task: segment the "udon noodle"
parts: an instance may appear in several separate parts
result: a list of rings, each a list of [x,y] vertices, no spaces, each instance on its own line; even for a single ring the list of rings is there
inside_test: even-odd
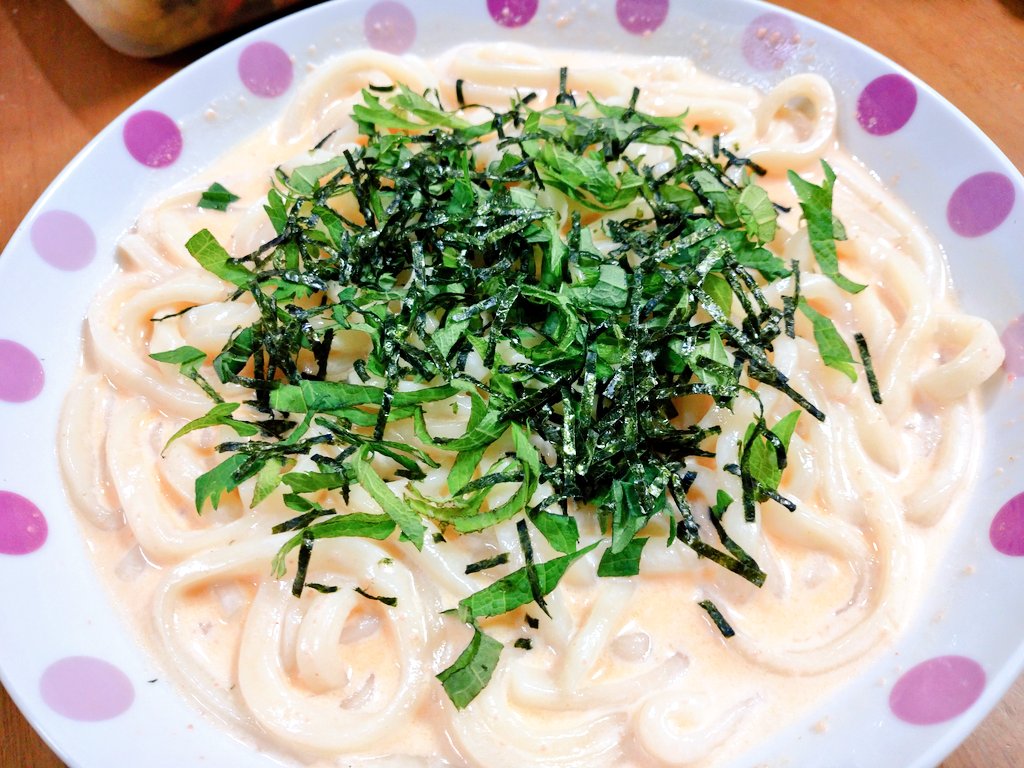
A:
[[[545,51],[521,46],[467,46],[430,60],[367,51],[348,54],[318,68],[277,123],[147,208],[120,244],[120,267],[96,298],[88,315],[85,366],[65,405],[60,451],[69,495],[78,501],[100,567],[148,645],[186,693],[244,737],[307,765],[478,766],[482,768],[719,765],[810,707],[864,666],[907,623],[971,477],[979,437],[974,390],[999,367],[1003,352],[992,326],[957,309],[941,250],[904,206],[837,143],[835,95],[825,79],[808,73],[787,78],[767,93],[704,76],[688,60]],[[446,105],[455,104],[458,79],[467,101],[504,107],[517,92],[535,91],[541,106],[556,96],[559,66],[568,66],[573,90],[622,105],[639,84],[639,108],[654,114],[680,114],[768,170],[763,184],[774,201],[788,207],[770,249],[803,269],[802,296],[832,317],[844,338],[861,331],[872,348],[883,404],[873,402],[865,385],[824,366],[805,319],[798,319],[796,338],[777,338],[772,361],[828,418],[799,420],[779,492],[797,503],[795,513],[765,501],[754,524],[732,509],[722,522],[768,574],[761,590],[696,555],[681,543],[646,548],[639,577],[599,579],[594,552],[572,567],[548,601],[551,615],[532,633],[532,650],[510,647],[524,622],[522,612],[491,620],[488,630],[508,644],[489,686],[461,712],[448,701],[435,677],[466,645],[469,630],[441,613],[488,582],[487,574],[465,574],[465,565],[503,550],[512,553],[509,569],[523,565],[512,522],[439,544],[428,536],[421,552],[392,538],[320,540],[310,563],[309,580],[344,588],[328,595],[307,589],[299,600],[270,571],[270,561],[289,534],[271,534],[272,527],[293,515],[275,494],[253,509],[254,479],[199,517],[194,510],[194,480],[221,460],[213,447],[232,433],[221,428],[192,432],[163,451],[170,435],[210,407],[206,394],[149,353],[191,345],[214,357],[234,330],[252,322],[255,309],[195,262],[183,245],[198,230],[208,227],[234,256],[243,256],[274,236],[263,207],[271,173],[337,155],[360,140],[350,114],[367,84],[405,83],[414,91],[437,89]],[[786,170],[820,180],[822,158],[836,170],[835,210],[849,237],[838,245],[843,272],[869,288],[854,296],[818,272]],[[712,406],[699,422],[721,427],[715,460],[700,469],[694,493],[711,500],[719,487],[739,498],[739,479],[729,474],[754,405],[738,401],[733,411]],[[333,378],[346,379],[364,344],[355,334],[338,335],[329,362]],[[434,434],[461,435],[467,416],[447,405],[427,411]],[[198,195],[216,180],[241,197],[224,212],[197,208]],[[324,501],[346,509],[378,511],[365,491],[354,485],[347,506],[337,491],[325,491]],[[770,423],[795,407],[785,396],[765,388],[761,395]],[[727,641],[696,603],[711,598],[737,634]],[[584,544],[600,536],[594,517],[578,512]],[[388,425],[388,438],[415,443],[416,436],[400,422]],[[358,596],[353,587],[398,598],[394,608]],[[768,302],[781,304],[786,278],[764,288]],[[215,385],[228,402],[247,396],[238,385]],[[445,466],[422,483],[440,490]],[[407,480],[388,481],[400,495]]]

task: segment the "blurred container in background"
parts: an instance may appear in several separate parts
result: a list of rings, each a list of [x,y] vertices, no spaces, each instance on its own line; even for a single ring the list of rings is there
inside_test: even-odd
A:
[[[86,21],[105,42],[118,51],[137,57],[154,57],[174,51],[204,38],[297,4],[300,0],[68,0],[69,5]]]

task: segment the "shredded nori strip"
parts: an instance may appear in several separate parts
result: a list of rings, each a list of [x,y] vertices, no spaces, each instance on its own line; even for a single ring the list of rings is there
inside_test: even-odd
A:
[[[883,402],[875,372],[873,368],[872,360],[866,339],[863,334],[858,332],[854,336],[856,342],[872,397],[873,401],[880,406]]]
[[[397,606],[398,602],[398,598],[389,596],[377,596],[370,593],[360,587],[355,587],[353,591],[368,599],[380,602],[391,607]]]
[[[465,571],[466,575],[486,570],[508,563],[509,559],[509,555],[506,551],[493,557],[484,559],[470,564],[466,566]]]
[[[717,607],[711,600],[705,599],[698,604],[705,610],[724,638],[730,638],[735,635],[735,631],[726,620]]]
[[[315,582],[307,582],[305,586],[318,592],[324,594],[331,594],[338,591],[339,587],[335,585],[326,585]]]
[[[519,541],[525,560],[525,570],[534,602],[544,613],[550,617],[540,580],[539,574],[535,564],[533,550],[525,519],[519,519],[516,524]]]

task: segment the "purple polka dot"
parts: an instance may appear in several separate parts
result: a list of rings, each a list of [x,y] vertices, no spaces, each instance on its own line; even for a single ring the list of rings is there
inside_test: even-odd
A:
[[[1002,506],[995,516],[991,524],[989,532],[990,542],[996,550],[1004,554],[1017,557],[1024,556],[1024,492],[1013,497]]]
[[[57,713],[74,720],[95,722],[114,718],[128,710],[134,700],[135,693],[131,682],[121,670],[109,663],[98,658],[83,656],[75,656],[62,659],[46,668],[40,680],[40,693],[46,704]]]
[[[920,663],[907,672],[898,680],[890,694],[889,704],[892,711],[900,720],[917,725],[927,725],[947,721],[965,712],[980,696],[985,686],[986,678],[984,671],[977,662],[963,656],[942,656]]]
[[[1005,353],[1003,365],[1004,370],[1013,377],[1024,376],[1024,315],[1020,315],[1009,323],[1001,335],[1001,340]]]
[[[887,74],[874,79],[862,90],[857,103],[857,120],[868,133],[878,136],[888,135],[902,128],[910,119],[914,112],[917,102],[917,92],[915,86],[904,76],[897,74]]]
[[[280,47],[274,43],[262,41],[248,45],[241,53],[238,63],[239,76],[246,88],[254,94],[261,97],[272,98],[279,96],[288,90],[293,78],[293,64],[287,53]]]
[[[130,116],[123,127],[123,142],[133,158],[142,164],[154,168],[162,168],[173,164],[178,158],[182,150],[183,142],[182,135],[177,125],[167,114],[153,110],[144,110]]]
[[[616,0],[616,15],[621,26],[630,33],[640,35],[651,33],[661,26],[667,16],[669,8],[669,0]]]
[[[755,18],[744,31],[742,42],[743,55],[749,64],[756,69],[766,71],[779,69],[794,55],[801,40],[795,24],[788,16],[776,13],[765,13]]]
[[[25,347],[13,341],[0,339],[0,401],[18,403],[30,401],[40,393],[44,385],[45,377],[41,363],[35,355]]]
[[[79,270],[91,263],[96,253],[96,238],[90,226],[79,216],[71,212],[62,210],[49,210],[38,216],[31,226],[30,239],[36,253],[46,262],[58,269],[68,271]]]
[[[42,547],[48,535],[48,527],[42,512],[29,500],[13,492],[0,491],[0,554],[9,555],[22,555],[31,553]]]
[[[984,172],[972,176],[958,186],[950,198],[947,208],[947,219],[954,232],[965,237],[977,237],[993,231],[1008,217],[1014,203],[1015,193],[1012,181],[1005,174],[994,172]]]
[[[396,54],[404,53],[412,47],[416,36],[416,23],[413,14],[404,4],[390,0],[383,0],[373,5],[368,11],[364,20],[364,34],[370,46],[376,49]]]
[[[493,19],[501,26],[512,28],[524,26],[532,20],[538,8],[538,0],[487,0],[488,11]]]

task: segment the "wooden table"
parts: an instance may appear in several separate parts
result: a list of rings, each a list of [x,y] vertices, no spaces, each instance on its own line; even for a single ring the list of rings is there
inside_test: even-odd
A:
[[[151,61],[129,59],[107,48],[61,0],[2,0],[0,10],[0,249],[5,245],[33,202],[62,168],[104,126],[139,97],[213,46],[210,42],[186,52]],[[1024,169],[1024,2],[1020,0],[863,0],[845,3],[814,0],[781,0],[780,5],[799,11],[855,37],[918,74],[970,117],[996,142],[1018,168]],[[1024,677],[976,731],[941,768],[1018,768],[1024,764],[1024,729],[1018,716],[1024,711]],[[0,768],[50,768],[62,765],[21,716],[0,687]]]

